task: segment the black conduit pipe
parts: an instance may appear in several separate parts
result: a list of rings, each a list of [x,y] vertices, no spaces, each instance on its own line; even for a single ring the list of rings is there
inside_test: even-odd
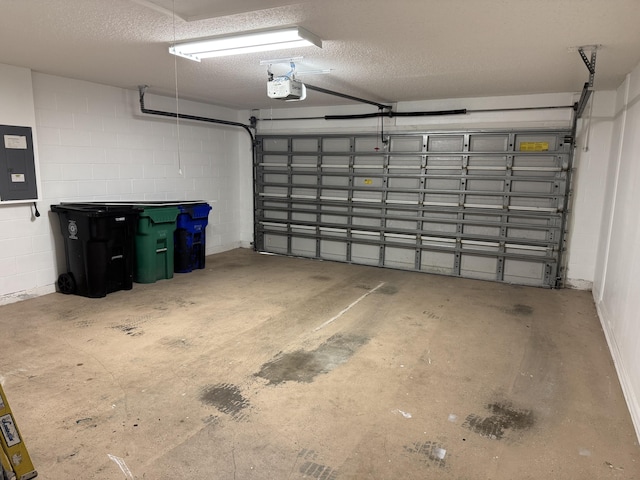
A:
[[[251,125],[246,125],[242,123],[238,122],[210,118],[164,111],[154,110],[145,108],[144,97],[147,86],[138,86],[139,90],[140,108],[142,113],[167,117],[174,118],[191,120],[237,127],[242,128],[251,136],[252,146],[255,146],[255,138],[253,133],[251,130]]]
[[[307,89],[330,95],[331,95],[371,105],[378,107],[380,109],[391,109],[391,106],[382,104],[374,101],[368,100],[334,91],[326,89],[305,83],[303,84]]]
[[[142,113],[180,119],[185,119],[210,123],[223,125],[243,128],[249,135],[251,139],[252,157],[253,170],[254,212],[257,208],[257,197],[255,188],[256,164],[256,140],[251,128],[255,128],[256,121],[255,117],[251,117],[251,125],[246,125],[242,123],[230,121],[177,113],[178,112],[171,112],[148,109],[145,106],[144,97],[147,86],[139,86],[139,92],[140,108]],[[254,224],[254,236],[253,249],[257,252],[257,225]]]
[[[391,118],[396,117],[409,117],[432,116],[457,115],[463,115],[467,113],[467,109],[459,109],[455,110],[432,111],[412,112],[406,112],[380,111],[375,113],[346,115],[328,115],[324,116],[324,120],[337,120],[360,119],[383,117],[387,117]]]

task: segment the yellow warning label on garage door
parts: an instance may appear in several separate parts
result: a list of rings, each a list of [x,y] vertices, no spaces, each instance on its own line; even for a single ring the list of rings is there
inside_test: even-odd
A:
[[[520,151],[549,151],[549,142],[520,142]]]

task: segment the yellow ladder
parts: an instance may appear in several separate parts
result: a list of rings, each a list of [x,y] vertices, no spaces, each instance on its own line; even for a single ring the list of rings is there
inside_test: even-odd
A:
[[[25,445],[23,441],[4,392],[0,384],[0,442],[2,446],[2,451],[0,454],[0,479],[9,478],[15,478],[18,480],[27,480],[35,478],[37,475]]]

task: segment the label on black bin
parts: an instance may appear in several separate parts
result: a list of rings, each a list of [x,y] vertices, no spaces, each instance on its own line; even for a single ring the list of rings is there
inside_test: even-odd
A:
[[[69,220],[68,222],[68,226],[69,238],[72,239],[77,240],[78,226],[77,228],[76,221],[74,220]]]
[[[121,222],[125,221],[126,217],[115,217],[115,221],[117,222]]]

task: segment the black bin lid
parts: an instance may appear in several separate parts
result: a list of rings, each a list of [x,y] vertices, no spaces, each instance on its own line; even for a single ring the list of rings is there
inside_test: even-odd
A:
[[[91,217],[126,215],[136,215],[144,209],[140,207],[129,205],[98,204],[78,203],[63,203],[59,205],[51,205],[51,210],[57,213],[63,213],[67,214],[71,213],[84,216]]]

